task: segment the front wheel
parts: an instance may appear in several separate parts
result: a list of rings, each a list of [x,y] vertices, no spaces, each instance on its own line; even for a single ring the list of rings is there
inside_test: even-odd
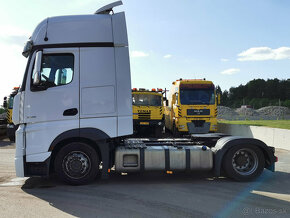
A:
[[[155,129],[155,137],[157,138],[161,138],[163,133],[163,128],[165,127],[161,126],[156,126]]]
[[[265,164],[265,160],[263,152],[256,146],[252,145],[239,145],[230,149],[225,156],[223,162],[223,166],[227,175],[231,178],[232,178],[239,181],[249,181],[254,179],[258,177],[263,171]]]
[[[99,171],[99,167],[100,161],[97,152],[89,145],[82,142],[73,142],[64,146],[57,154],[54,164],[55,170],[59,178],[67,183],[74,185],[81,185],[89,183],[95,179]]]

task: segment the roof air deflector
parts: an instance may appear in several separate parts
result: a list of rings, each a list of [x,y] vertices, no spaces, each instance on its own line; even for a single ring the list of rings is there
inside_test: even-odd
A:
[[[114,2],[105,6],[102,7],[95,12],[95,14],[109,14],[113,9],[113,8],[118,6],[123,5],[122,1],[118,1]]]

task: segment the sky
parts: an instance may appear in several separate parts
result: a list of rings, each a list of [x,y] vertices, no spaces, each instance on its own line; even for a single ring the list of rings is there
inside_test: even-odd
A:
[[[116,8],[115,12],[125,11],[126,15],[129,43],[132,83],[133,88],[170,88],[172,82],[179,78],[188,79],[196,79],[205,78],[212,81],[224,90],[244,84],[253,79],[271,79],[275,78],[282,79],[290,79],[290,0],[185,0],[181,1],[171,0],[123,0],[124,5]],[[21,54],[25,43],[39,22],[48,17],[65,15],[92,14],[99,8],[115,0],[9,0],[0,0],[0,62],[1,66],[0,77],[0,99],[12,92],[12,88],[21,84],[27,60]]]

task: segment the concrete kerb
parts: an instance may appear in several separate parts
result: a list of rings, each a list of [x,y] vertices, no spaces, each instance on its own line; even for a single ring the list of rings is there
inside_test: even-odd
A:
[[[290,150],[290,130],[275,128],[266,127],[254,126],[242,125],[230,124],[226,124],[220,123],[219,122],[218,127],[219,132],[228,134],[236,136],[242,136],[252,138],[256,138],[262,141],[268,145],[268,146],[272,146],[276,148],[278,148]]]

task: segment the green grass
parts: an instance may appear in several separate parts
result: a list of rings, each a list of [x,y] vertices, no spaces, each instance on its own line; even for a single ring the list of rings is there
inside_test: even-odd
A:
[[[290,120],[236,120],[232,121],[224,120],[220,120],[218,121],[219,123],[234,124],[246,125],[259,126],[263,126],[275,128],[288,129],[290,129]]]

